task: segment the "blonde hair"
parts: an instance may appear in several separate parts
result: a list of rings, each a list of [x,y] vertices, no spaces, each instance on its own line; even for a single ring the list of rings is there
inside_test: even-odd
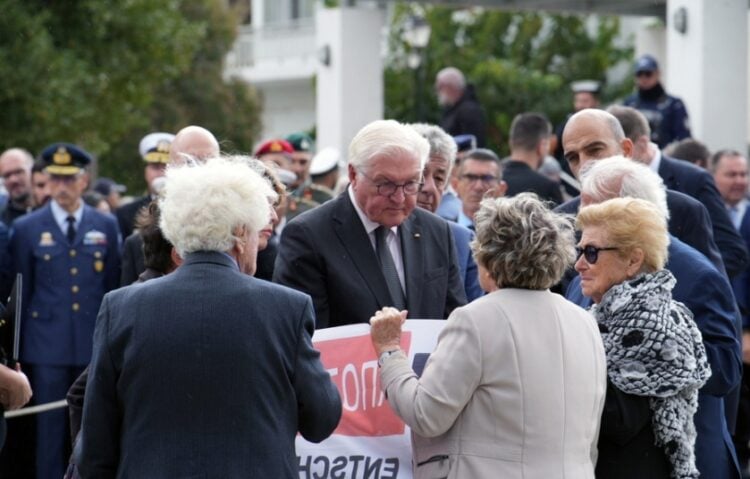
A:
[[[608,246],[618,247],[618,254],[622,257],[626,257],[636,249],[640,249],[644,252],[643,272],[653,272],[663,269],[668,257],[669,238],[666,219],[657,206],[645,200],[632,198],[614,198],[595,205],[587,206],[580,210],[575,223],[580,230],[589,227],[601,227],[607,234],[609,241]]]

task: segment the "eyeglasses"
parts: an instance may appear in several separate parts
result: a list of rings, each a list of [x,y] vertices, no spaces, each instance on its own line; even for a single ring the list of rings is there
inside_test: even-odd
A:
[[[376,186],[378,194],[382,196],[390,196],[395,194],[400,187],[405,195],[416,195],[424,184],[422,182],[414,181],[407,182],[402,184],[398,184],[388,181],[377,183],[370,177],[360,170],[359,171],[361,174]]]
[[[652,71],[641,71],[636,73],[636,77],[649,77],[653,75],[655,73]]]
[[[8,180],[11,176],[21,175],[25,173],[25,170],[21,169],[16,169],[3,173],[3,175],[2,176],[4,180]]]
[[[478,181],[485,185],[494,183],[498,181],[498,176],[490,175],[461,174],[460,178],[469,182],[470,183],[474,183]]]
[[[616,250],[619,248],[613,247],[597,247],[592,245],[588,245],[584,247],[576,247],[576,261],[583,255],[587,263],[594,265],[598,260],[599,252],[602,251],[607,251]]]

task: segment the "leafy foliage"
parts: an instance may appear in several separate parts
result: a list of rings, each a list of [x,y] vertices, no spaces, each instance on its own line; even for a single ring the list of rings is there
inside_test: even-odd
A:
[[[220,138],[241,146],[252,144],[254,134],[259,131],[258,102],[252,90],[240,84],[224,82],[221,76],[224,56],[231,46],[235,33],[235,17],[222,0],[122,0],[115,2],[88,0],[65,2],[49,0],[0,0],[0,76],[3,86],[0,90],[0,127],[3,131],[0,148],[20,146],[36,152],[52,141],[76,142],[98,156],[100,173],[116,177],[133,188],[142,184],[142,166],[137,151],[139,138],[151,131],[173,131],[192,122],[210,128]]]
[[[604,83],[602,99],[605,103],[621,96],[632,88],[632,80],[628,78],[622,82],[607,84],[607,72],[609,68],[632,57],[632,48],[618,45],[619,20],[613,17],[599,17],[595,20],[584,16],[526,12],[516,13],[475,8],[460,10],[442,7],[401,3],[394,10],[385,76],[386,116],[404,121],[417,121],[416,114],[420,94],[422,103],[429,105],[426,121],[438,122],[440,113],[431,84],[438,71],[447,66],[454,66],[462,70],[475,89],[488,117],[490,147],[503,154],[507,153],[507,134],[514,115],[526,111],[544,112],[554,124],[562,121],[572,108],[572,97],[569,86],[573,80],[594,79]],[[411,50],[402,38],[404,21],[413,14],[423,15],[433,29],[429,44],[422,56],[425,84],[417,86],[414,72],[406,65]]]

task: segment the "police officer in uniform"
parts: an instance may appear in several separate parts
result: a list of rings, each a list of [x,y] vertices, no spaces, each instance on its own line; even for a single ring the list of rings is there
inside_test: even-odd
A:
[[[23,307],[20,356],[25,368],[29,369],[36,405],[64,399],[69,387],[90,361],[95,321],[103,294],[117,287],[119,279],[119,233],[116,221],[112,216],[103,214],[84,204],[81,197],[88,184],[88,175],[85,169],[93,158],[79,146],[65,143],[56,143],[44,149],[41,156],[46,165],[45,171],[50,175],[51,201],[43,207],[16,220],[10,234],[10,251],[15,271],[23,274]],[[67,413],[63,408],[37,415],[36,473],[38,478],[63,477],[67,456]]]
[[[648,119],[651,131],[651,140],[662,149],[674,142],[691,137],[687,110],[681,99],[666,93],[660,81],[660,72],[658,64],[655,58],[649,55],[643,55],[635,62],[635,74],[638,91],[625,99],[624,105],[632,107],[640,111]]]
[[[312,164],[315,147],[314,143],[311,137],[302,131],[288,135],[286,139],[294,149],[291,155],[291,169],[297,176],[297,180],[292,186],[292,190],[291,195],[297,198],[304,198],[318,205],[330,200],[333,196],[329,191],[312,182],[310,172]]]

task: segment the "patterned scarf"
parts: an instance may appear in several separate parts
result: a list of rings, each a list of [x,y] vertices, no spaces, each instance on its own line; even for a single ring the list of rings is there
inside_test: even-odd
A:
[[[701,335],[689,310],[681,303],[672,300],[671,292],[676,281],[669,271],[661,270],[655,273],[643,274],[612,287],[605,293],[600,304],[592,306],[591,310],[598,322],[606,353],[609,378],[615,387],[628,394],[648,397],[653,416],[652,423],[656,444],[663,448],[671,464],[673,478],[699,478],[699,473],[695,467],[694,446],[696,434],[693,417],[697,409],[698,390],[708,379],[711,373]]]

